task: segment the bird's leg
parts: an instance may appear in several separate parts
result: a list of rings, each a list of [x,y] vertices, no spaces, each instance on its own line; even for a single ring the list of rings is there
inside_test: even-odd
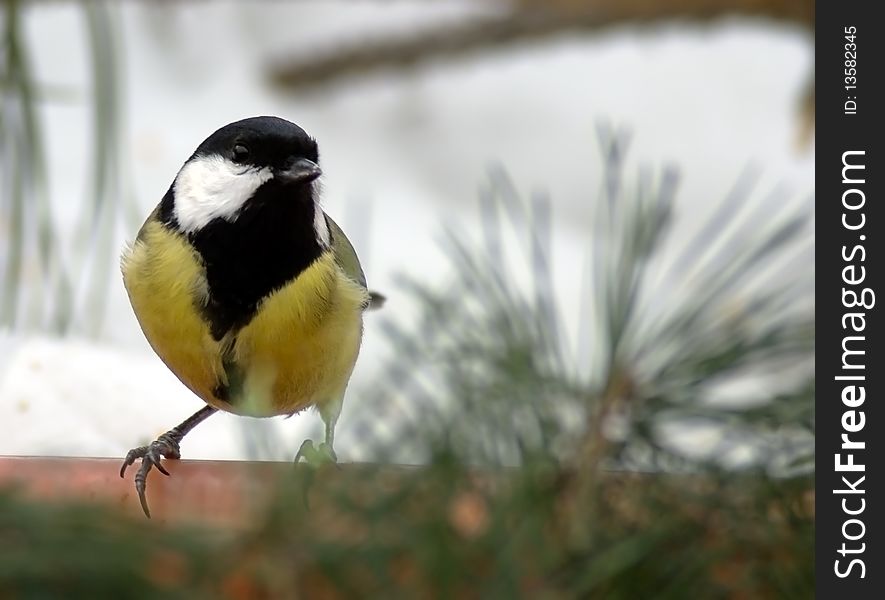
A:
[[[326,452],[331,457],[333,461],[337,462],[337,457],[334,451],[333,445],[334,443],[334,432],[336,419],[335,421],[329,421],[325,422],[325,437],[324,441],[320,446],[320,452]]]
[[[145,515],[150,518],[150,514],[145,495],[147,475],[153,467],[165,475],[169,476],[169,472],[161,465],[161,456],[170,459],[180,459],[179,445],[184,436],[197,425],[219,410],[207,405],[180,424],[162,435],[148,445],[132,449],[127,453],[120,471],[120,477],[124,477],[126,469],[138,459],[142,461],[139,469],[135,476],[135,486]]]
[[[297,464],[303,458],[307,464],[317,467],[326,464],[337,464],[337,456],[333,448],[335,427],[341,407],[341,400],[320,407],[320,413],[325,426],[325,440],[317,446],[311,439],[304,440],[293,461]]]

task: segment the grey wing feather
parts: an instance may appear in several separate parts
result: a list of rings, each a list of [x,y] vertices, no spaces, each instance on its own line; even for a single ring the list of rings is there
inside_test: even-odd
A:
[[[348,277],[360,284],[363,288],[367,288],[366,279],[357,255],[353,247],[341,228],[335,223],[333,219],[326,214],[326,219],[330,234],[332,246],[336,261]]]

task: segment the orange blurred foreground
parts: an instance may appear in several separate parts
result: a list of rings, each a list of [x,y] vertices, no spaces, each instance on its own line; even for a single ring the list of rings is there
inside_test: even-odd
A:
[[[181,522],[239,528],[250,524],[252,515],[264,508],[280,478],[291,474],[294,467],[289,463],[225,461],[164,460],[163,464],[171,474],[169,478],[154,470],[148,475],[147,496],[153,521],[163,524]],[[145,519],[132,481],[139,463],[129,467],[123,480],[118,476],[123,459],[64,457],[20,457],[0,456],[0,487],[16,487],[28,497],[44,501],[61,500],[79,500],[104,503],[137,517]]]

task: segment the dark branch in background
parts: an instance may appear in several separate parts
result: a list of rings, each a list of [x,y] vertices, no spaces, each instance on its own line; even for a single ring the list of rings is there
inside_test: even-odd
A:
[[[452,60],[465,55],[494,51],[512,44],[531,42],[564,35],[593,32],[612,26],[659,24],[663,21],[706,22],[731,17],[759,18],[794,26],[814,32],[814,0],[678,0],[663,2],[656,0],[514,0],[508,13],[502,16],[479,18],[472,22],[404,35],[344,43],[336,49],[315,54],[303,59],[282,59],[269,66],[268,78],[279,88],[302,91],[374,71],[411,69],[435,61]],[[797,105],[798,121],[797,143],[801,147],[807,147],[814,129],[814,78],[812,73]]]
[[[284,88],[303,89],[374,70],[409,68],[435,60],[455,58],[467,54],[494,50],[506,45],[579,32],[588,32],[619,25],[649,25],[668,20],[705,22],[733,16],[763,18],[814,30],[814,0],[684,0],[669,2],[650,0],[517,0],[508,14],[399,37],[392,36],[377,40],[349,42],[330,52],[311,56],[305,59],[285,59],[269,67],[269,76],[273,83]]]

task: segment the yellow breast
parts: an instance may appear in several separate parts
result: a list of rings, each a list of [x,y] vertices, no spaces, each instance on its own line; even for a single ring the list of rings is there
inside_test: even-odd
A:
[[[362,312],[368,292],[343,274],[330,251],[325,253],[292,281],[263,300],[252,320],[232,336],[214,340],[198,306],[207,300],[208,288],[199,256],[188,243],[156,222],[148,222],[136,242],[123,258],[124,282],[137,318],[148,341],[159,356],[180,380],[206,402],[223,410],[253,416],[268,416],[292,413],[312,405],[339,399],[343,394],[357,357],[362,333]],[[216,389],[230,384],[229,402],[218,399]]]

